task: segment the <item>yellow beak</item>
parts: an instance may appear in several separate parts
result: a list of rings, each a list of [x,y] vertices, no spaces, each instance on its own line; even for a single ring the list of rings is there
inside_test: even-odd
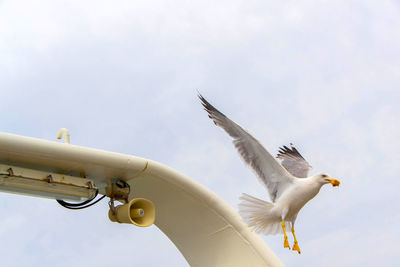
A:
[[[340,185],[340,181],[336,179],[324,179],[327,181],[333,185],[331,186],[339,186]]]

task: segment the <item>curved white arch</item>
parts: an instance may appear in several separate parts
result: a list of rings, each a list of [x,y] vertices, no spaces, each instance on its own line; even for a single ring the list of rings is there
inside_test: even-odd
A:
[[[114,178],[123,178],[131,184],[132,191],[130,197],[143,197],[149,199],[156,205],[156,218],[155,225],[168,236],[180,251],[191,266],[227,266],[231,267],[256,266],[283,266],[283,264],[258,235],[252,232],[242,221],[239,215],[224,201],[200,184],[172,169],[154,161],[132,156],[89,148],[3,133],[0,133],[0,162],[6,164],[15,164],[22,167],[71,175],[84,175],[93,180],[103,193],[107,180]]]

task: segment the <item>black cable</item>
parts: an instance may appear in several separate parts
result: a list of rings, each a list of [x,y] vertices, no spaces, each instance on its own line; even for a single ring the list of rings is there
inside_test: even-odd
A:
[[[89,207],[97,203],[101,200],[107,196],[105,195],[103,196],[98,199],[94,202],[91,203],[90,202],[94,200],[98,194],[98,189],[93,197],[80,203],[70,203],[59,199],[55,200],[62,206],[69,209],[81,209]],[[88,204],[89,202],[90,204]],[[86,205],[87,204],[89,205]]]
[[[95,195],[91,198],[80,203],[72,203],[66,202],[62,200],[57,199],[57,203],[58,202],[62,205],[71,206],[75,206],[75,207],[84,205],[92,201],[98,194],[98,190],[96,190]]]
[[[89,207],[97,203],[106,197],[106,195],[104,195],[95,201],[85,206],[71,206],[65,205],[61,202],[65,202],[61,200],[57,200],[58,203],[64,207],[68,209],[74,209],[72,210],[83,209]]]

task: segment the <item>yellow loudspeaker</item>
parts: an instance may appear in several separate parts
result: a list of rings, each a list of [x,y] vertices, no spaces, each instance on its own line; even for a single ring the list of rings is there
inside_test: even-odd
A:
[[[153,203],[149,200],[142,198],[136,198],[138,199],[133,199],[126,204],[115,207],[115,213],[113,213],[111,209],[109,212],[109,219],[114,222],[125,223],[133,224],[137,226],[144,227],[150,226],[154,223],[155,219],[155,208]]]

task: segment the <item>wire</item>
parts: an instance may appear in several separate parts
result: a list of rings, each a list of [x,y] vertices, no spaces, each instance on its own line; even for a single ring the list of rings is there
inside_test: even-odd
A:
[[[98,194],[98,190],[96,190],[95,195],[91,198],[80,203],[72,203],[66,202],[62,200],[57,199],[57,203],[58,201],[61,205],[61,203],[68,206],[76,206],[74,207],[82,206],[92,201]]]
[[[62,200],[57,200],[58,203],[64,207],[68,209],[72,209],[75,210],[87,208],[97,203],[106,197],[106,195],[105,195],[101,197],[95,201],[85,206],[78,206],[80,207],[73,206],[69,206],[64,204]]]
[[[80,203],[72,203],[66,202],[62,200],[58,199],[56,201],[62,206],[69,209],[73,209],[75,210],[79,209],[83,209],[91,206],[97,203],[106,197],[106,195],[104,195],[95,201],[91,203],[90,202],[94,200],[98,194],[98,189],[93,197]],[[89,203],[91,204],[88,204]]]

